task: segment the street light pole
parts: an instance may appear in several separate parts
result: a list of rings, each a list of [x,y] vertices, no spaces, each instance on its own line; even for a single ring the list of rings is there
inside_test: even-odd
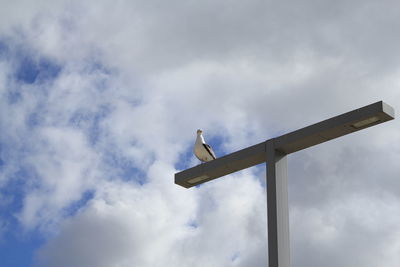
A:
[[[380,101],[369,105],[337,116],[289,133],[246,148],[188,169],[175,174],[175,183],[184,187],[189,188],[255,165],[266,162],[267,172],[266,178],[267,192],[268,238],[268,249],[269,267],[290,267],[290,259],[289,224],[288,191],[287,155],[330,140],[379,124],[394,119],[394,109],[385,103]]]
[[[266,144],[266,165],[267,170],[266,175],[267,199],[267,211],[268,233],[268,258],[270,267],[290,267],[290,253],[289,230],[289,219],[288,196],[288,182],[287,157],[285,153],[280,152],[275,149],[273,141],[269,140]]]

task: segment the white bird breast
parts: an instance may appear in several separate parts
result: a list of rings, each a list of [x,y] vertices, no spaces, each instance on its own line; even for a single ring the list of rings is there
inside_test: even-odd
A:
[[[213,158],[212,157],[204,147],[202,143],[201,145],[196,144],[194,149],[194,153],[199,160],[206,162],[213,160]]]

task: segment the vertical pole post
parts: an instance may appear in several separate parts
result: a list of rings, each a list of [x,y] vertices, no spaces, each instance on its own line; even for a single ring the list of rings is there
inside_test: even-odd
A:
[[[288,196],[287,158],[285,154],[275,150],[273,139],[266,142],[267,172],[266,178],[267,196],[268,248],[268,257],[269,267],[290,267],[290,253],[289,230],[289,219]]]

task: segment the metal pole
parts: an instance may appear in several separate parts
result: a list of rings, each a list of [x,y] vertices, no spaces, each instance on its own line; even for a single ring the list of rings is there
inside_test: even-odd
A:
[[[286,154],[275,150],[273,139],[266,142],[267,171],[266,180],[267,194],[268,238],[268,257],[269,267],[290,267],[290,253],[289,230],[288,190],[287,159]]]

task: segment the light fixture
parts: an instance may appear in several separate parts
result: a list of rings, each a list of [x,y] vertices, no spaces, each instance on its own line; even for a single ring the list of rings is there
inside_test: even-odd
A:
[[[274,144],[275,150],[285,154],[290,154],[327,141],[385,122],[394,119],[394,109],[390,106],[383,102],[379,101],[370,105],[348,112],[300,129],[271,139]],[[265,162],[267,159],[265,155],[267,141],[243,149],[221,157],[211,161],[180,172],[175,174],[175,183],[184,187],[189,188],[197,185],[246,168]]]
[[[380,120],[378,116],[375,116],[371,117],[367,119],[360,121],[356,123],[352,124],[353,127],[358,129],[366,126],[379,121]]]
[[[205,180],[209,178],[210,177],[206,175],[202,175],[191,179],[187,181],[190,184],[196,184],[200,182],[201,181]]]

